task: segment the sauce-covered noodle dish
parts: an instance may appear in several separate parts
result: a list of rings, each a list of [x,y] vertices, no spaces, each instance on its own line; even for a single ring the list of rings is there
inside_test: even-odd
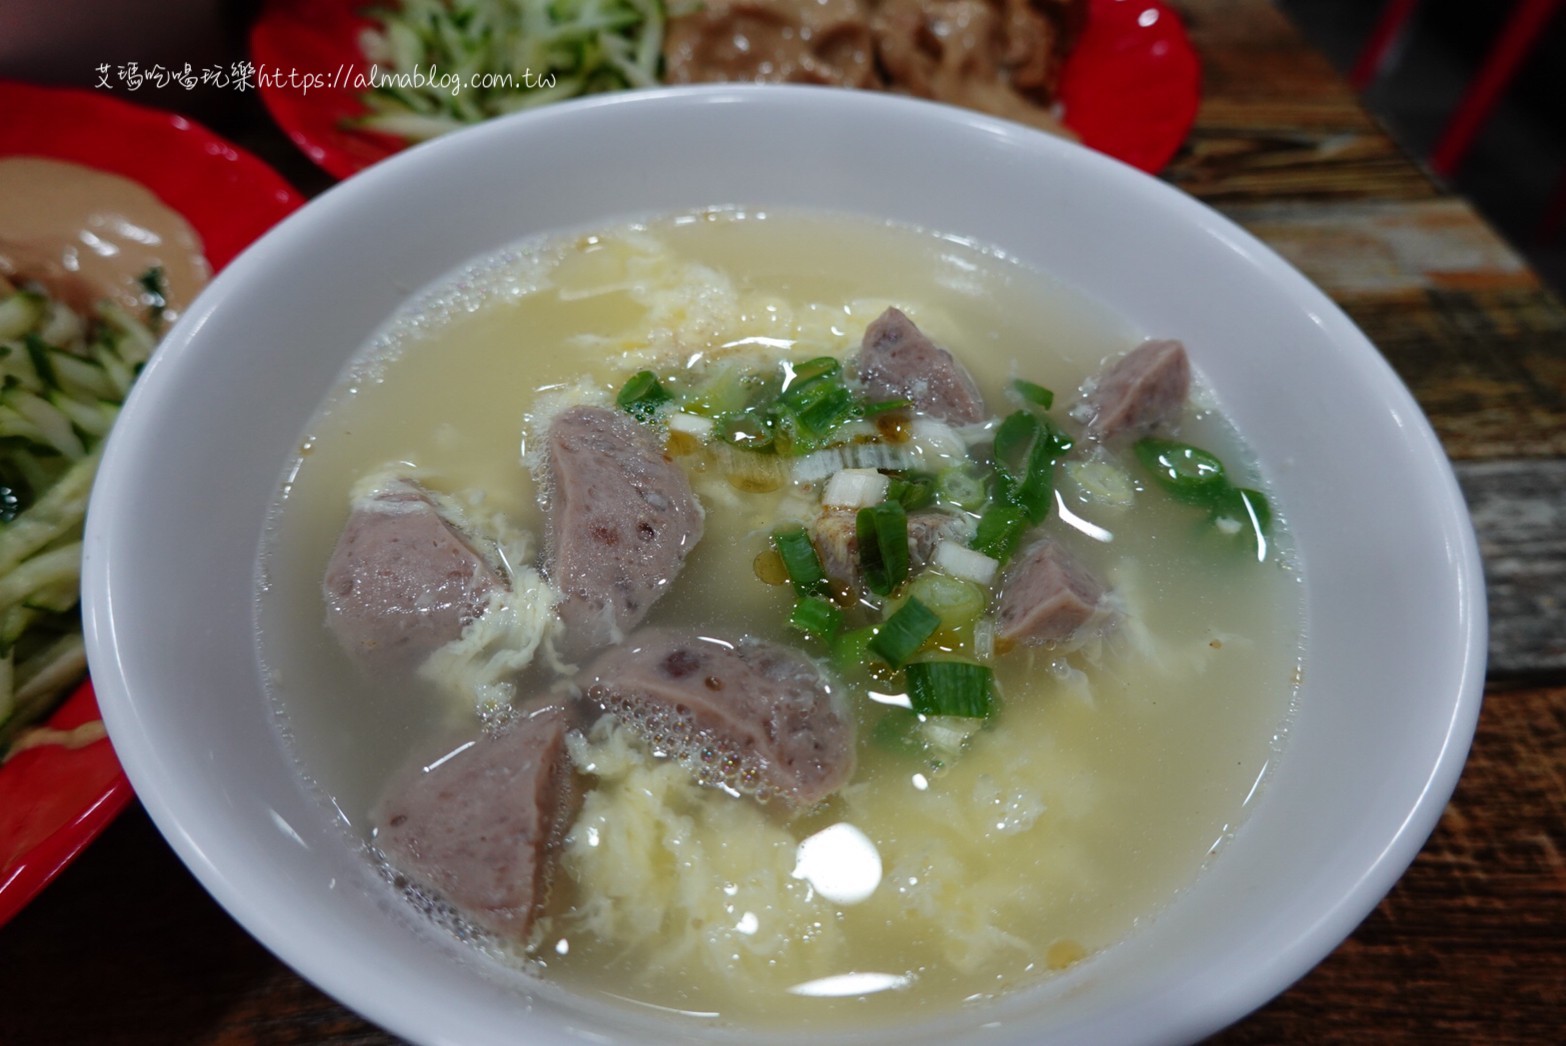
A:
[[[54,730],[44,722],[84,676],[87,667],[79,601],[83,532],[89,496],[104,444],[133,383],[167,327],[204,285],[210,273],[199,236],[186,220],[140,183],[101,170],[42,157],[0,156],[0,764],[27,749],[43,746],[85,747],[106,735],[96,718],[69,730]]]
[[[1137,327],[1047,275],[981,245],[922,229],[823,212],[702,209],[538,238],[477,261],[413,297],[359,352],[309,424],[276,493],[258,569],[257,636],[268,687],[298,766],[415,919],[427,919],[499,963],[589,997],[731,1027],[838,1030],[954,1012],[1055,977],[1126,940],[1223,855],[1283,743],[1302,666],[1304,602],[1286,514],[1200,373],[1201,347]]]

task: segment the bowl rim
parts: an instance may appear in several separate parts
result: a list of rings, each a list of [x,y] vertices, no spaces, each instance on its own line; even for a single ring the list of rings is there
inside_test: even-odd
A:
[[[201,329],[255,273],[272,264],[271,249],[302,241],[314,216],[443,163],[442,156],[457,148],[479,149],[488,142],[555,133],[561,121],[635,120],[717,104],[746,106],[757,117],[801,106],[828,120],[845,113],[856,119],[881,112],[917,115],[955,135],[978,136],[1021,150],[1068,151],[1067,163],[1084,165],[1107,180],[1145,179],[1144,192],[1249,258],[1303,299],[1334,337],[1362,341],[1377,358],[1369,362],[1396,411],[1407,418],[1408,448],[1429,466],[1447,511],[1431,525],[1442,533],[1457,584],[1454,600],[1462,664],[1452,687],[1440,753],[1421,783],[1418,800],[1354,881],[1346,884],[1337,902],[1241,981],[1180,1002],[1179,1011],[1148,1010],[1167,1023],[1139,1035],[1120,1022],[1123,1041],[1189,1041],[1225,1026],[1271,999],[1330,953],[1379,902],[1421,850],[1455,788],[1473,737],[1483,693],[1487,631],[1483,577],[1476,538],[1451,463],[1407,388],[1337,305],[1265,244],[1200,201],[1125,165],[1022,126],[927,101],[817,87],[725,85],[663,88],[578,100],[490,122],[405,151],[326,191],[265,236],[214,280],[170,332],[136,388],[108,445],[93,496],[109,506],[135,497],[123,481],[151,394],[143,392],[201,343]],[[155,756],[157,727],[142,716],[116,647],[117,617],[110,591],[116,586],[115,536],[106,512],[89,513],[83,569],[83,608],[90,655],[106,723],[130,777],[158,828],[207,889],[277,956],[349,1007],[408,1038],[435,1041],[443,1036],[364,983],[348,983],[333,975],[332,961],[251,903],[216,853],[188,825],[189,799],[168,786],[167,767]]]

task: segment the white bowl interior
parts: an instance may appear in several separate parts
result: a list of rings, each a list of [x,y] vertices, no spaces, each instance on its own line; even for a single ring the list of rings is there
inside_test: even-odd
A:
[[[399,156],[324,194],[225,270],[170,334],[131,397],[109,446],[88,521],[85,594],[93,675],[115,747],[150,814],[207,888],[266,946],[340,1000],[401,1035],[427,1042],[575,1041],[595,1033],[630,1042],[691,1029],[611,1011],[496,970],[403,911],[298,780],[258,676],[253,617],[254,565],[272,490],[306,423],[347,359],[409,294],[469,260],[537,231],[602,224],[619,217],[715,204],[824,207],[909,222],[997,246],[1106,304],[1154,335],[1181,337],[1270,476],[1303,556],[1309,636],[1298,715],[1270,783],[1234,840],[1184,895],[1130,940],[1035,991],[894,1035],[903,1042],[937,1041],[991,1021],[994,1041],[1169,1041],[1195,1038],[1235,1019],[1289,985],[1349,933],[1415,857],[1456,782],[1478,713],[1485,638],[1482,580],[1471,527],[1443,453],[1412,399],[1370,344],[1321,293],[1245,232],[1164,184],[1078,147],[952,108],[823,88],[719,88],[628,94],[493,123]]]

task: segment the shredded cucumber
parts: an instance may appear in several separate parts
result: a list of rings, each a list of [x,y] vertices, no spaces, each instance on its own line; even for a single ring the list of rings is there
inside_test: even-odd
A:
[[[62,695],[80,679],[86,668],[79,609],[81,537],[87,502],[99,459],[99,449],[134,378],[157,341],[154,328],[107,302],[84,316],[36,288],[17,289],[0,280],[0,756],[21,729],[47,716]],[[155,269],[146,279],[155,287],[163,278]]]
[[[366,31],[360,41],[362,54],[375,65],[376,84],[361,96],[370,113],[352,122],[354,126],[419,142],[492,117],[575,96],[658,85],[666,14],[663,0],[395,0],[391,5],[368,12],[379,28]]]

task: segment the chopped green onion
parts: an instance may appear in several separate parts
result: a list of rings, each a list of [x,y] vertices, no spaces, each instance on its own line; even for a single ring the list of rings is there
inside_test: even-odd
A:
[[[833,666],[841,674],[848,675],[865,668],[870,659],[869,644],[876,634],[876,629],[873,625],[840,632],[830,639]]]
[[[660,383],[656,374],[649,370],[643,370],[632,376],[621,389],[616,398],[617,405],[642,421],[648,421],[661,405],[671,400],[672,396]]]
[[[1122,509],[1130,506],[1135,499],[1136,489],[1129,474],[1109,460],[1100,458],[1067,462],[1062,469],[1075,485],[1080,496],[1090,502],[1112,508]]]
[[[911,598],[882,624],[868,644],[868,648],[894,668],[901,668],[941,625],[941,616],[915,598]]]
[[[955,716],[973,718],[987,717],[993,710],[992,672],[988,667],[968,662],[952,661],[911,662],[905,669],[909,696],[913,711],[923,716]]]
[[[998,427],[994,440],[994,456],[996,468],[1004,471],[1009,475],[1020,477],[1028,466],[1040,429],[1037,419],[1030,412],[1016,411],[1006,417]]]
[[[885,499],[896,501],[903,505],[905,511],[912,512],[930,505],[935,499],[935,481],[931,476],[920,474],[911,474],[904,477],[892,477]]]
[[[724,360],[711,365],[705,369],[698,384],[684,395],[682,409],[688,412],[713,419],[743,410],[752,403],[752,397],[761,383],[734,361]]]
[[[821,356],[792,367],[792,377],[784,391],[785,396],[803,385],[821,378],[828,378],[841,374],[841,364],[835,357]]]
[[[809,636],[829,640],[838,633],[842,620],[842,612],[829,601],[818,596],[809,596],[797,600],[789,619],[789,626]]]
[[[871,731],[871,742],[880,749],[906,756],[916,756],[924,754],[926,746],[919,734],[920,720],[913,712],[900,708],[889,708],[876,722]]]
[[[794,411],[794,417],[803,431],[810,437],[818,438],[826,436],[852,418],[854,413],[854,400],[851,392],[842,384],[812,383],[812,391]]]
[[[775,449],[775,433],[772,419],[758,410],[747,409],[722,416],[717,422],[717,433],[720,439],[736,447],[757,452],[767,452]]]
[[[1236,533],[1245,533],[1251,535],[1255,543],[1259,559],[1265,559],[1267,544],[1266,538],[1270,530],[1272,514],[1268,500],[1262,492],[1253,489],[1231,487],[1213,511],[1214,520],[1231,520],[1237,527]]]
[[[820,596],[828,591],[828,582],[816,548],[804,527],[798,524],[780,528],[773,533],[772,542],[783,562],[784,567],[795,590],[802,597]]]
[[[982,481],[964,468],[957,467],[944,470],[937,478],[936,487],[940,500],[971,512],[981,509],[988,497]]]
[[[1052,406],[1054,395],[1052,391],[1045,387],[1024,379],[1015,379],[1012,386],[1020,396],[1026,401],[1047,410]]]
[[[907,576],[909,568],[909,551],[906,512],[899,502],[889,501],[860,509],[856,516],[856,536],[860,569],[867,586],[871,591],[884,596],[889,595]]]
[[[884,413],[907,408],[912,406],[912,401],[906,398],[891,399],[864,403],[859,407],[860,413],[863,417],[871,417]]]
[[[1072,447],[1071,439],[1028,411],[1017,411],[1005,418],[997,430],[994,445],[997,496],[1022,508],[1033,523],[1041,522],[1047,514],[1053,498],[1053,467],[1056,460]]]
[[[838,431],[846,424],[876,411],[906,405],[900,400],[865,406],[847,384],[841,362],[833,356],[821,356],[796,364],[785,363],[774,369],[748,372],[732,362],[714,364],[696,386],[681,395],[681,410],[716,420],[718,438],[743,449],[801,456],[842,441]]]
[[[1165,439],[1148,437],[1135,442],[1134,451],[1138,459],[1161,487],[1178,500],[1191,504],[1216,506],[1231,488],[1220,460],[1209,452],[1187,444]]]
[[[920,572],[910,583],[907,594],[911,599],[917,600],[939,616],[941,629],[956,633],[969,632],[985,610],[989,595],[987,585],[953,576],[938,569],[931,569]]]
[[[1254,537],[1259,561],[1266,558],[1266,535],[1271,525],[1272,511],[1266,495],[1254,489],[1236,487],[1229,480],[1222,462],[1214,455],[1203,449],[1175,441],[1149,437],[1139,440],[1134,446],[1135,454],[1157,483],[1174,498],[1188,504],[1208,508],[1212,518],[1224,532],[1232,534],[1248,533]]]
[[[1046,416],[1034,415],[1034,420],[1038,426],[1043,448],[1041,452],[1054,460],[1065,456],[1075,445],[1073,438],[1059,428]]]
[[[853,394],[843,381],[841,363],[834,357],[822,356],[793,367],[791,378],[768,411],[789,448],[804,452],[816,449],[838,428],[856,415],[857,407]]]
[[[989,506],[980,518],[975,536],[970,543],[970,547],[1003,564],[1008,561],[1015,551],[1030,523],[1028,516],[1025,511],[1015,505],[1000,503]]]

